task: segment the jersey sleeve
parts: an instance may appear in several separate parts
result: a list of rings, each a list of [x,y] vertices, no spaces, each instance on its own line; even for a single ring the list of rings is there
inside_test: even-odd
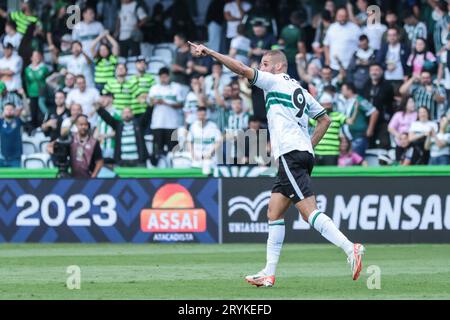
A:
[[[155,98],[155,97],[157,94],[157,88],[156,86],[152,86],[149,90],[148,95],[148,100],[149,102],[151,98]]]
[[[185,99],[184,94],[184,93],[181,86],[176,86],[175,94],[176,96],[176,103],[182,105]]]
[[[276,76],[268,72],[266,72],[260,71],[254,68],[255,73],[254,78],[250,81],[250,85],[255,86],[265,91],[270,91],[272,87],[276,84],[277,81]]]
[[[360,110],[364,113],[366,117],[368,117],[373,113],[377,110],[376,109],[368,100],[362,99],[359,102],[359,106]]]
[[[147,15],[145,11],[142,7],[138,7],[136,11],[137,18],[140,20],[142,20],[147,17]]]
[[[214,133],[215,143],[218,143],[222,138],[222,134],[220,130],[217,126],[216,124],[214,127]]]
[[[193,133],[192,126],[188,131],[186,137],[186,141],[190,143],[193,143]]]
[[[188,95],[182,104],[183,104],[183,106],[182,110],[185,112],[191,111],[189,109],[190,104],[190,100],[189,98],[190,92]]]
[[[352,157],[352,161],[354,165],[360,165],[363,161],[364,160],[360,155],[355,152],[353,152],[351,156]]]
[[[237,40],[238,39],[234,38],[231,40],[230,47],[230,48],[237,49],[238,45],[237,47]]]
[[[307,108],[307,113],[309,117],[315,120],[322,116],[322,115],[326,114],[326,111],[314,97],[305,90],[303,90],[305,97]]]

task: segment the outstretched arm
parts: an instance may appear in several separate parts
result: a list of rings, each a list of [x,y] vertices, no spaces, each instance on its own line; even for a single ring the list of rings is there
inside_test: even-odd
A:
[[[198,45],[193,43],[189,41],[188,43],[191,47],[191,52],[193,56],[197,57],[206,56],[210,56],[226,66],[233,72],[238,75],[243,76],[249,80],[253,80],[255,76],[255,71],[251,68],[236,60],[228,56],[219,53],[215,51],[210,49],[203,45]]]
[[[95,57],[97,52],[97,46],[100,41],[105,37],[105,32],[103,32],[97,36],[92,42],[91,45],[90,50],[92,57]]]
[[[102,119],[104,121],[110,126],[114,129],[117,130],[117,126],[118,126],[120,122],[110,115],[110,113],[106,111],[103,107],[100,107],[96,109],[98,114]]]

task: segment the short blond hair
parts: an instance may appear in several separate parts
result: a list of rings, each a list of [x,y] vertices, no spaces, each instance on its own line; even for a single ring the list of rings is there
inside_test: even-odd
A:
[[[272,59],[273,63],[279,63],[281,62],[286,69],[288,67],[288,63],[287,58],[284,52],[280,50],[270,50],[263,55],[266,56],[270,56]]]

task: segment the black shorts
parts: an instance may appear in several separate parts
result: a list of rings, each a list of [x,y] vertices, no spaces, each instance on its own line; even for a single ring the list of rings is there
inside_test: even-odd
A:
[[[294,204],[315,194],[313,193],[311,187],[311,180],[310,176],[314,165],[314,156],[310,153],[306,151],[301,151],[295,150],[283,155],[279,157],[279,168],[277,178],[272,189],[272,193],[280,193],[289,198]]]

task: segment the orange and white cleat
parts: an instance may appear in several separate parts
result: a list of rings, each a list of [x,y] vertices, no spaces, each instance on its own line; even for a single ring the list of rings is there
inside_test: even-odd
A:
[[[275,281],[275,276],[273,275],[269,276],[265,275],[263,271],[261,271],[254,275],[250,275],[245,277],[245,280],[252,285],[259,287],[263,286],[266,287],[271,287],[274,285]]]
[[[356,243],[355,242],[353,252],[349,257],[348,255],[348,260],[347,260],[351,267],[352,273],[352,279],[356,281],[359,277],[360,273],[362,269],[362,256],[363,256],[365,252],[365,248],[362,244]]]

